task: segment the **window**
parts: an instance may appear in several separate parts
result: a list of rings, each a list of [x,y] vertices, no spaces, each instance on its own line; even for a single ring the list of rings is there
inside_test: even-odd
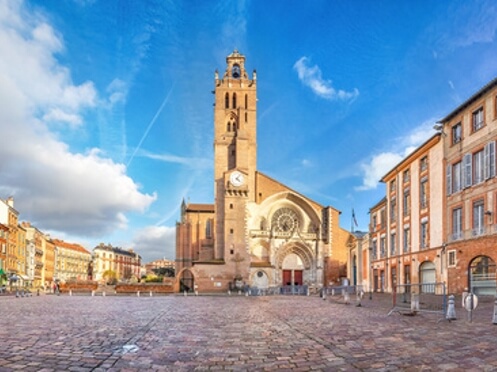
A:
[[[450,250],[452,251],[448,251],[448,265],[449,267],[453,267],[456,266],[456,250]]]
[[[227,92],[225,95],[225,108],[229,108],[229,95]]]
[[[374,231],[376,230],[377,222],[377,215],[375,214],[373,214],[372,221],[372,230]]]
[[[403,252],[406,253],[410,251],[410,229],[409,227],[405,227],[403,231]]]
[[[427,156],[423,156],[425,157],[421,158],[420,163],[420,168],[421,172],[427,170],[428,166],[428,158]]]
[[[396,183],[395,180],[392,180],[390,184],[390,192],[394,192],[396,187]]]
[[[384,228],[385,226],[386,220],[385,213],[385,209],[382,209],[380,212],[380,228]]]
[[[405,189],[403,195],[403,215],[404,217],[409,215],[410,211],[410,191],[409,189]]]
[[[482,107],[472,113],[472,124],[473,132],[475,132],[482,128],[484,125],[483,109]]]
[[[485,146],[484,151],[484,176],[485,180],[491,178],[495,177],[496,173],[496,161],[495,152],[496,142],[492,141]]]
[[[427,192],[428,192],[427,188],[428,184],[428,180],[426,179],[422,179],[420,185],[420,204],[421,208],[426,208],[428,204],[428,197]]]
[[[462,138],[462,126],[460,122],[459,122],[452,127],[452,144],[455,144],[460,142]]]
[[[420,231],[420,247],[421,249],[429,247],[428,246],[428,221],[423,221],[421,222]]]
[[[393,256],[396,254],[396,233],[392,233],[391,235],[390,244],[390,255]]]
[[[206,238],[208,239],[212,238],[212,222],[209,218],[206,222]]]
[[[376,255],[378,254],[377,249],[377,240],[373,240],[372,247],[372,249],[373,259],[377,259],[378,256]]]
[[[452,214],[452,238],[453,240],[457,240],[462,238],[462,208],[461,207],[453,209]]]
[[[248,96],[249,95],[245,94],[245,109],[248,109]]]
[[[473,174],[474,184],[478,184],[484,181],[484,149],[473,154],[473,168],[474,176]]]
[[[396,200],[397,199],[393,198],[390,203],[390,220],[391,222],[395,222],[396,218]]]
[[[462,166],[461,162],[456,162],[452,167],[452,173],[451,171],[452,179],[452,193],[455,193],[461,190],[462,188],[461,178],[462,174]]]
[[[380,238],[380,256],[381,258],[385,257],[386,253],[385,241],[385,237],[384,236]]]
[[[232,102],[233,103],[232,108],[237,108],[237,100],[236,93],[233,93]]]
[[[409,169],[403,172],[403,182],[406,183],[410,181],[410,173]]]
[[[484,204],[483,200],[478,200],[473,203],[473,228],[472,232],[473,236],[478,236],[483,234],[484,230]]]

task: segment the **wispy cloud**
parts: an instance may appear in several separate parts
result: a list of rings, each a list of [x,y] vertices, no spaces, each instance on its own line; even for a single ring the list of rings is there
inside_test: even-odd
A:
[[[147,151],[142,150],[137,155],[167,163],[174,163],[186,166],[193,169],[207,169],[212,168],[213,159],[207,158],[201,158],[183,157],[175,155],[167,154],[155,154]]]
[[[76,126],[85,126],[84,111],[89,110],[100,110],[106,99],[100,98],[93,82],[88,81],[76,86],[72,80],[70,70],[56,59],[56,54],[64,48],[63,40],[43,16],[33,12],[21,2],[0,2],[0,70],[0,133],[10,141],[4,141],[0,147],[0,158],[5,160],[0,166],[0,197],[11,195],[15,196],[16,208],[22,212],[22,218],[29,220],[42,229],[63,232],[80,236],[99,236],[127,226],[128,221],[126,216],[127,212],[144,212],[157,198],[156,194],[145,194],[140,192],[138,184],[126,174],[126,167],[104,156],[100,149],[94,148],[84,153],[72,152],[68,144],[50,130],[50,122],[55,121],[69,123],[69,130]]]
[[[382,177],[386,174],[396,165],[434,134],[433,125],[436,119],[428,119],[405,136],[399,138],[392,142],[396,144],[392,150],[381,152],[371,155],[369,159],[360,164],[361,172],[363,177],[362,184],[354,189],[358,191],[363,191],[375,189],[378,185]]]
[[[142,257],[144,262],[148,262],[159,257],[164,257],[167,259],[174,259],[175,255],[175,237],[176,231],[175,227],[157,226],[148,226],[137,231],[133,239],[133,245]]]
[[[304,85],[309,87],[316,95],[324,99],[331,100],[344,100],[346,101],[353,100],[358,97],[359,93],[358,89],[355,89],[349,92],[342,90],[338,90],[333,87],[332,81],[323,79],[321,70],[318,65],[309,66],[310,60],[304,56],[299,59],[293,66],[297,73],[300,80]]]

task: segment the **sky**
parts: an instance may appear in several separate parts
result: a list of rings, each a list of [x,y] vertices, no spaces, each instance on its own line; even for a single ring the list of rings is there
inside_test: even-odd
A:
[[[20,221],[27,221],[52,237],[84,245],[90,252],[99,242],[137,251],[144,262],[175,257],[175,228],[182,200],[198,203],[214,203],[213,158],[213,94],[215,70],[224,71],[227,55],[236,49],[245,56],[247,71],[258,70],[258,170],[317,202],[340,210],[342,228],[368,231],[369,209],[386,194],[381,178],[407,154],[434,134],[433,125],[497,75],[497,4],[493,1],[448,1],[284,0],[223,1],[201,0],[184,1],[52,0],[0,0],[0,199],[14,198]],[[358,226],[351,225],[354,211]]]

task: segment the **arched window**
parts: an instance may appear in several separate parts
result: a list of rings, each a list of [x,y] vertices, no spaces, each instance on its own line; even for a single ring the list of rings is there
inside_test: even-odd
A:
[[[227,127],[227,131],[230,132],[231,130],[231,122],[228,122]]]
[[[249,95],[245,94],[245,109],[248,109],[248,96]]]
[[[236,108],[237,106],[237,101],[236,103],[237,96],[236,98],[236,93],[233,93],[232,104],[233,102],[232,108]]]
[[[206,222],[206,238],[209,239],[212,237],[212,223],[211,219],[208,219]]]
[[[249,114],[245,113],[245,122],[249,121],[248,120],[248,115]]]
[[[227,92],[225,95],[225,108],[229,108],[229,95]]]

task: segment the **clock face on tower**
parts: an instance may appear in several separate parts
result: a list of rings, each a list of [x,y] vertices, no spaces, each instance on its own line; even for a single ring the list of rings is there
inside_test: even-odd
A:
[[[237,171],[235,171],[231,173],[230,178],[230,182],[233,186],[238,187],[243,185],[245,181],[244,176],[241,172]]]
[[[283,232],[288,232],[293,231],[299,227],[299,218],[297,213],[292,209],[286,207],[280,209],[275,212],[272,218],[272,226],[276,231]]]

